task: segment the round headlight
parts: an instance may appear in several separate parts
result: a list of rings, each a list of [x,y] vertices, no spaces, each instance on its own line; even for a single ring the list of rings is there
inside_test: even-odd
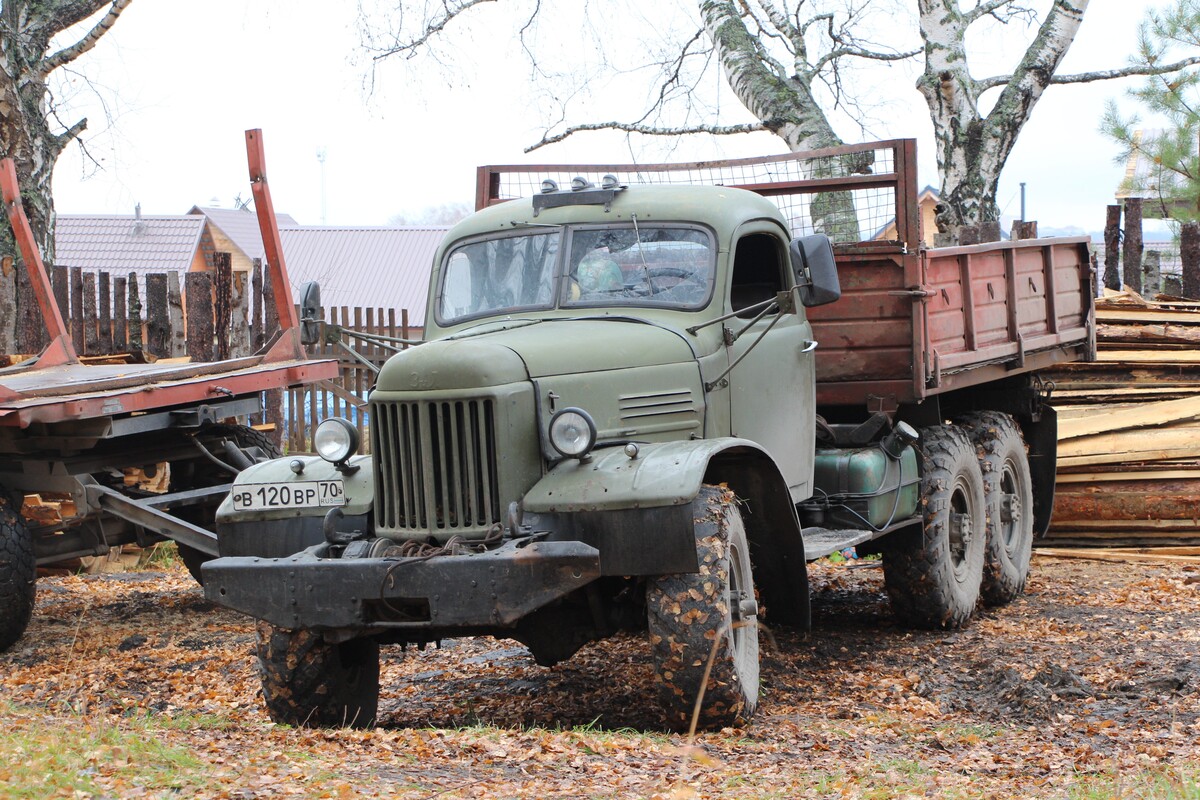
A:
[[[587,455],[595,445],[597,434],[595,423],[587,412],[581,409],[572,407],[561,410],[552,417],[549,426],[549,436],[551,445],[562,455],[573,458],[581,458]]]
[[[359,437],[357,429],[348,421],[340,418],[331,418],[323,421],[319,424],[314,435],[313,442],[314,449],[323,459],[336,464],[341,464],[357,452],[359,443]]]

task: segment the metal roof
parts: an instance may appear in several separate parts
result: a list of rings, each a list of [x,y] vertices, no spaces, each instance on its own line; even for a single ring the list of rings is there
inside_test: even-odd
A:
[[[421,326],[424,321],[430,271],[435,253],[449,226],[407,227],[304,227],[282,227],[280,231],[287,270],[295,293],[304,282],[315,280],[320,282],[322,303],[326,306],[373,307],[408,309],[410,325]]]
[[[55,233],[55,265],[116,272],[187,271],[191,266],[206,225],[205,217],[187,216],[112,216],[59,214],[57,218]]]
[[[256,212],[248,208],[232,209],[194,206],[188,213],[192,215],[203,215],[216,227],[220,229],[250,259],[263,258],[264,250]],[[276,213],[277,224],[281,227],[298,225],[297,221],[288,214]]]

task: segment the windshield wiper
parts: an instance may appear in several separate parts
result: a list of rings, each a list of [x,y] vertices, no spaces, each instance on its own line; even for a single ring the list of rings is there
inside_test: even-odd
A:
[[[647,287],[651,296],[657,293],[653,284],[650,274],[649,268],[645,258],[644,250],[640,235],[636,214],[630,214],[634,229],[638,247],[638,253],[642,262]]]
[[[566,226],[564,224],[552,223],[537,223],[522,221],[510,220],[509,224],[513,227],[535,227],[560,229]]]

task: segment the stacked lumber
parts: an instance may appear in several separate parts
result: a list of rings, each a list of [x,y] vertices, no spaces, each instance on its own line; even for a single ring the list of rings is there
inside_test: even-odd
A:
[[[1068,364],[1042,376],[1054,385],[1051,402],[1059,412],[1058,472],[1053,520],[1048,543],[1116,546],[1173,545],[1200,542],[1200,304],[1161,296],[1150,302],[1132,292],[1109,292],[1097,302],[1097,361],[1090,363]]]

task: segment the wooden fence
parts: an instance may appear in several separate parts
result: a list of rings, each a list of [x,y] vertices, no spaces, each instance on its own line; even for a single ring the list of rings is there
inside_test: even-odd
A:
[[[186,358],[201,362],[249,356],[263,347],[279,329],[269,276],[257,259],[251,273],[231,270],[228,253],[215,253],[212,272],[131,272],[85,271],[78,268],[54,267],[49,271],[55,298],[79,355],[85,359],[122,354],[149,359]],[[313,386],[264,392],[264,415],[250,422],[271,425],[278,445],[290,452],[308,452],[316,423],[330,416],[343,416],[357,424],[365,448],[370,447],[364,400],[374,380],[375,370],[393,353],[382,346],[356,341],[345,328],[397,338],[408,338],[408,310],[340,307],[325,309],[322,343],[308,348],[312,356],[339,359],[339,378]],[[0,259],[0,353],[15,356],[38,354],[48,343],[45,326],[25,270],[16,268],[10,256]],[[339,342],[357,351],[363,360],[353,357]]]
[[[336,380],[313,386],[289,390],[283,422],[288,434],[287,443],[289,451],[306,451],[310,448],[312,435],[318,422],[329,417],[340,416],[353,422],[360,433],[361,450],[369,453],[369,422],[366,412],[366,396],[374,384],[375,372],[395,351],[382,345],[356,339],[350,332],[355,331],[406,340],[411,336],[407,309],[347,307],[322,308],[324,323],[320,344],[308,347],[310,355],[319,358],[337,358],[339,362],[339,376]]]

